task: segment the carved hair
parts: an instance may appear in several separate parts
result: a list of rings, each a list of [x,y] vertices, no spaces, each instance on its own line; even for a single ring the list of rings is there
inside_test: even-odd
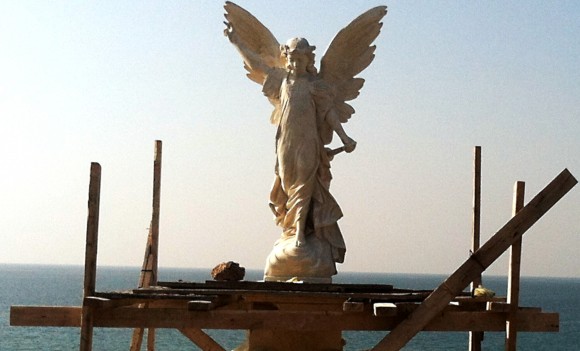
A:
[[[302,38],[293,38],[288,40],[287,44],[280,46],[281,54],[287,59],[290,53],[295,53],[300,54],[305,56],[308,60],[306,71],[313,75],[317,75],[317,70],[315,66],[315,56],[314,51],[316,48],[316,46],[311,46],[306,39]],[[291,67],[286,67],[289,69]]]

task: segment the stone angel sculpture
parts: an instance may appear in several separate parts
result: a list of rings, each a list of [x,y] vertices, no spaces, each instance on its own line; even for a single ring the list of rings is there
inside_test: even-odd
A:
[[[315,66],[315,48],[305,38],[291,38],[285,45],[281,45],[268,29],[246,10],[231,2],[226,2],[225,7],[226,28],[223,32],[242,56],[248,78],[262,86],[262,91],[274,107],[270,120],[277,127],[275,179],[270,196],[270,206],[274,214],[276,224],[281,227],[283,232],[268,259],[266,270],[266,280],[276,280],[299,277],[328,278],[336,273],[335,262],[343,263],[346,247],[337,222],[343,216],[340,207],[329,191],[331,178],[330,163],[334,155],[342,151],[349,153],[355,149],[356,143],[343,129],[342,124],[347,122],[355,110],[346,102],[357,97],[365,80],[356,76],[370,64],[374,57],[375,46],[371,46],[382,26],[381,20],[386,14],[386,6],[376,7],[362,14],[336,35],[320,63],[320,72]],[[343,143],[341,148],[331,150],[325,146],[330,144],[335,132]]]

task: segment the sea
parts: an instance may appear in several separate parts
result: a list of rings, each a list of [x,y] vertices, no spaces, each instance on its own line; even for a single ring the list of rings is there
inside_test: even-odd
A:
[[[83,266],[0,264],[0,351],[79,350],[80,328],[26,327],[13,327],[9,325],[10,305],[80,306],[82,300]],[[518,350],[580,350],[580,278],[521,277],[520,306],[541,307],[543,311],[558,312],[560,316],[560,331],[556,333],[518,333]],[[435,289],[446,277],[442,275],[381,273],[361,273],[341,272],[333,279],[337,283],[366,283],[391,284],[398,288],[419,289]],[[443,332],[422,332],[412,339],[403,350],[468,350],[468,334],[464,332],[459,333]],[[97,267],[97,291],[112,291],[136,288],[140,272],[139,267]],[[132,331],[128,329],[96,328],[94,332],[93,351],[124,351],[129,349]],[[156,351],[201,350],[175,330],[158,328],[156,338]],[[159,268],[159,281],[185,281],[202,282],[210,279],[210,269],[180,269]],[[344,350],[368,350],[378,343],[387,332],[343,332],[343,338],[347,341]],[[242,343],[245,337],[244,331],[208,330],[209,334],[226,349],[233,349]],[[505,332],[487,332],[484,337],[483,350],[503,350]],[[496,292],[498,296],[506,296],[507,277],[484,276],[484,285]],[[248,270],[245,280],[261,280],[261,272]]]

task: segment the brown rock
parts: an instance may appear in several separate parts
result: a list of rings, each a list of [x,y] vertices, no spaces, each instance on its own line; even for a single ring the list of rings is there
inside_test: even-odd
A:
[[[230,261],[224,262],[219,264],[213,268],[211,274],[214,280],[223,281],[240,281],[244,279],[245,273],[245,268],[240,266],[237,262]]]

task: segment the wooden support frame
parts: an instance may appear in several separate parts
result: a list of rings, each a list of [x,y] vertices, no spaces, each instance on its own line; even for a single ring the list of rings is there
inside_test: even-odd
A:
[[[370,313],[357,313],[340,311],[280,310],[256,310],[246,309],[232,310],[228,309],[209,311],[190,311],[174,308],[152,308],[146,309],[133,307],[99,309],[94,319],[94,327],[119,328],[135,328],[141,326],[148,328],[167,328],[185,330],[188,335],[195,333],[187,330],[198,329],[223,329],[232,330],[247,329],[274,330],[278,329],[295,331],[308,330],[314,331],[337,330],[349,330],[358,331],[369,330],[380,331],[395,330],[411,310],[403,306],[401,312],[386,316],[377,317]],[[505,330],[505,321],[509,312],[496,311],[468,311],[451,308],[440,313],[423,327],[423,331],[442,331],[465,332],[473,330],[501,332]],[[11,326],[66,327],[79,327],[82,307],[12,306],[11,311]],[[518,330],[529,332],[557,332],[559,328],[559,317],[557,313],[549,313],[522,309],[517,312]]]
[[[481,173],[482,161],[481,146],[474,146],[474,153],[473,188],[473,203],[472,226],[472,245],[470,253],[471,255],[480,248],[481,210]],[[468,351],[481,351],[481,345],[484,336],[482,332],[477,332],[469,331],[469,344]],[[471,283],[471,291],[473,292],[478,286],[482,284],[482,275],[478,274]]]
[[[566,168],[510,220],[462,265],[428,297],[424,300],[420,307],[411,314],[372,349],[372,351],[396,351],[401,349],[418,333],[425,328],[432,319],[443,310],[454,297],[470,284],[473,279],[480,274],[517,240],[575,185],[577,181]]]
[[[522,244],[522,238],[519,238],[514,242],[510,248],[508,279],[507,301],[510,307],[510,312],[506,324],[506,332],[505,351],[516,351],[517,341],[517,320],[515,317],[519,307],[520,275]],[[525,186],[524,182],[519,181],[514,184],[514,193],[512,211],[514,216],[524,207]]]
[[[472,225],[472,240],[471,255],[480,248],[481,216],[481,180],[482,172],[481,174],[482,161],[481,146],[474,146],[474,159],[473,182],[473,202]],[[481,274],[475,277],[471,285],[471,292],[482,283],[482,277]]]
[[[157,253],[159,210],[159,193],[155,188],[160,179],[160,142],[156,141],[156,162],[159,149],[159,167],[154,163],[154,196],[152,221],[139,288],[131,292],[99,293],[95,290],[101,169],[98,163],[91,163],[85,260],[84,298],[82,307],[12,306],[10,312],[10,326],[40,326],[81,327],[80,351],[91,351],[93,327],[132,328],[139,330],[161,328],[174,328],[205,351],[224,351],[222,347],[201,329],[246,329],[255,331],[284,330],[294,333],[308,331],[379,330],[393,330],[371,350],[400,350],[418,331],[460,331],[465,332],[506,331],[506,349],[511,338],[515,341],[516,332],[529,331],[556,332],[559,328],[559,317],[557,313],[546,313],[537,308],[522,308],[518,306],[519,280],[519,264],[511,263],[510,273],[515,277],[511,284],[507,303],[501,298],[470,298],[462,291],[505,251],[521,240],[522,235],[577,183],[576,179],[565,169],[523,208],[523,191],[516,186],[513,216],[496,234],[470,256],[446,281],[433,291],[404,291],[383,284],[378,291],[376,286],[352,284],[306,284],[292,284],[275,289],[263,282],[241,282],[220,287],[218,282],[194,283],[166,283],[157,281]],[[148,351],[154,351],[154,336],[148,340]],[[476,229],[476,214],[474,193],[474,238]],[[165,286],[163,288],[149,287],[152,283]]]
[[[196,328],[182,328],[178,330],[191,341],[203,350],[206,351],[226,351],[224,348],[200,329]]]
[[[90,179],[88,201],[88,209],[85,254],[85,262],[83,296],[86,298],[95,294],[96,286],[96,272],[97,260],[98,238],[100,198],[101,178],[101,166],[97,163],[92,163],[90,171]],[[81,321],[80,346],[80,351],[91,351],[92,348],[94,308],[83,303]]]
[[[162,141],[156,139],[155,143],[153,171],[153,186],[152,217],[150,225],[139,283],[139,288],[144,288],[156,285],[158,278],[158,258],[159,236],[161,180],[162,158]],[[140,351],[144,334],[144,328],[136,328],[133,332],[130,347],[130,351]],[[155,329],[148,329],[147,334],[147,351],[155,351]],[[141,304],[140,308],[148,308],[147,304]]]

